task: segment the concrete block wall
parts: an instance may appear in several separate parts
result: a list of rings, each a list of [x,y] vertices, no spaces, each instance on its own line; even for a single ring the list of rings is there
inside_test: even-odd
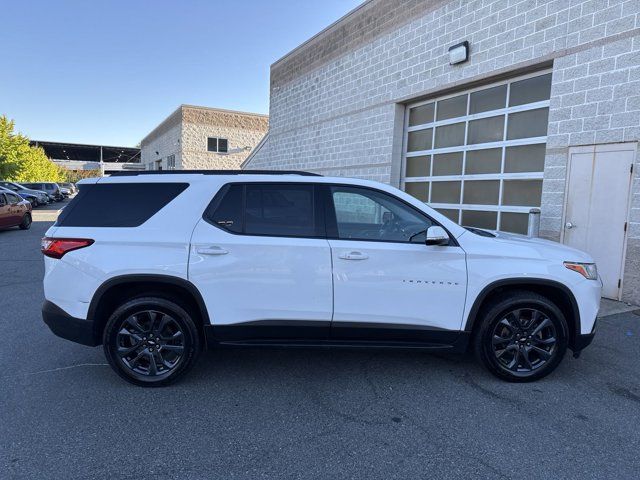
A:
[[[640,140],[639,78],[640,0],[425,0],[419,1],[371,0],[271,66],[270,130],[267,144],[247,162],[246,168],[306,169],[323,173],[369,178],[398,185],[401,159],[398,132],[404,116],[397,114],[397,105],[538,68],[553,66],[553,82],[550,111],[549,139],[543,187],[542,222],[543,235],[559,239],[569,146]],[[640,276],[640,241],[637,224],[640,220],[640,182],[636,179],[634,186],[629,240],[624,297],[640,303]],[[471,45],[470,62],[450,67],[447,48],[465,39]]]

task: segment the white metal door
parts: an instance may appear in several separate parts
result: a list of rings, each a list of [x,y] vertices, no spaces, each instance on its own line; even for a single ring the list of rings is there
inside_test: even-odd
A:
[[[334,311],[331,335],[339,336],[353,325],[361,332],[371,329],[372,340],[388,339],[389,335],[386,329],[404,328],[412,336],[422,329],[453,331],[460,329],[465,301],[466,287],[466,263],[464,250],[456,246],[427,246],[423,244],[414,244],[335,240],[330,240],[334,272]],[[381,333],[380,338],[375,338],[377,330]]]
[[[599,273],[603,281],[603,296],[607,298],[619,299],[622,285],[623,268],[632,167],[636,154],[637,144],[615,144],[571,148],[569,152],[568,190],[565,211],[563,243],[587,252],[593,256],[597,264]]]
[[[274,335],[293,326],[307,325],[314,334],[328,334],[332,311],[331,255],[328,240],[322,239],[235,235],[227,233],[201,219],[194,230],[189,265],[189,278],[201,293],[210,315],[212,324],[223,332],[222,327],[237,327],[232,330],[234,337],[265,332],[251,332],[248,327],[261,325],[271,328]]]

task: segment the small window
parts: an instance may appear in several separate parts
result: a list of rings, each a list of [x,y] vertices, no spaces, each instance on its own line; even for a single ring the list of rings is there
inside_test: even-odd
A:
[[[174,199],[188,187],[188,183],[106,183],[103,184],[82,185],[78,194],[61,213],[55,225],[64,227],[136,227],[141,225]]]
[[[4,194],[0,193],[0,206],[5,206],[6,204],[6,202]]]
[[[215,224],[226,230],[235,233],[242,233],[243,228],[242,221],[243,203],[244,189],[243,185],[238,184],[230,186],[217,206],[213,205],[214,210],[211,214],[207,213],[206,216]]]
[[[331,187],[339,239],[352,240],[425,243],[426,235],[426,229],[434,224],[429,218],[410,207],[398,199],[384,193],[362,188],[337,186]]]
[[[167,156],[167,169],[170,170],[175,170],[175,156],[174,154]]]
[[[15,204],[21,202],[21,197],[11,193],[5,193],[5,195],[9,204]]]
[[[209,152],[224,153],[228,153],[228,139],[215,137],[209,137],[207,141],[207,149]]]

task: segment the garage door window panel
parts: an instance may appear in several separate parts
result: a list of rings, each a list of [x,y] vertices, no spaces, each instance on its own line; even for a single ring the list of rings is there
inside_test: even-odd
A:
[[[457,181],[441,181],[441,182],[432,182],[431,203],[441,203],[456,204],[460,203],[461,187],[461,182]]]
[[[407,157],[406,162],[406,177],[426,177],[430,176],[431,166],[431,155],[425,156]]]
[[[421,199],[428,195],[430,205],[460,223],[485,228],[522,232],[524,219],[529,209],[540,205],[548,123],[551,74],[545,71],[495,83],[443,98],[408,106],[406,129],[404,183],[406,191]],[[431,105],[435,105],[434,117],[431,121]]]
[[[469,122],[467,143],[470,145],[477,144],[481,144],[502,141],[504,134],[504,126],[505,116],[503,115],[475,120]]]
[[[430,103],[425,105],[424,105],[413,108],[410,111],[409,122],[409,126],[414,126],[432,123],[434,120],[435,103]]]
[[[506,180],[504,181],[502,201],[503,205],[518,206],[540,206],[541,202],[542,186],[542,180]]]
[[[419,151],[430,150],[432,147],[432,142],[433,132],[431,128],[409,132],[408,137],[408,151],[412,152],[415,151]]]
[[[510,140],[525,138],[538,137],[547,136],[549,108],[531,110],[509,114],[509,119],[507,133],[507,139]]]
[[[462,213],[462,226],[474,227],[492,230],[497,230],[497,212],[489,211],[465,210]]]
[[[463,152],[454,152],[452,153],[438,154],[433,156],[433,176],[442,176],[461,175],[463,162]]]

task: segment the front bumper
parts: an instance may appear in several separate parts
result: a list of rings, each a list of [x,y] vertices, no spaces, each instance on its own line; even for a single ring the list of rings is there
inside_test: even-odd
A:
[[[96,346],[100,344],[95,339],[93,321],[89,320],[80,319],[73,317],[55,304],[47,300],[42,307],[42,315],[45,323],[55,335],[68,340],[88,346]]]
[[[578,354],[579,355],[582,350],[587,347],[591,344],[594,338],[596,333],[597,321],[595,321],[591,333],[585,334],[578,334],[576,335],[572,345],[570,347],[574,353],[574,355]]]

